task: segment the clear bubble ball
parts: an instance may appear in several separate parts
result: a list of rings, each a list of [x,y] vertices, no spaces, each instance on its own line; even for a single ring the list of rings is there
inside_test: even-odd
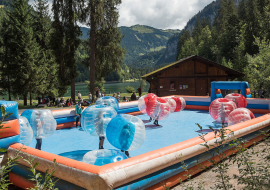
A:
[[[98,98],[95,104],[95,105],[99,105],[110,106],[114,108],[116,112],[118,112],[119,106],[119,104],[116,98],[110,96],[106,96],[104,97]]]
[[[106,136],[106,130],[107,126],[113,117],[114,118],[117,114],[117,113],[114,108],[110,106],[100,105],[94,105],[87,107],[83,112],[81,116],[81,125],[84,131],[89,134],[95,136]]]
[[[33,136],[33,131],[27,119],[28,118],[22,117],[24,116],[19,116],[19,125],[20,139],[20,143],[26,146],[27,146],[31,143]]]
[[[47,138],[51,136],[55,131],[57,127],[57,125],[56,120],[55,120],[51,111],[52,110],[47,109],[43,109],[41,110],[27,110],[22,113],[21,116],[23,116],[27,118],[33,131],[35,139],[36,138]]]
[[[89,152],[85,154],[83,158],[83,162],[86,163],[98,166],[106,165],[107,164],[116,162],[127,159],[128,158],[124,153],[119,150],[114,150],[103,149],[99,150],[94,150]]]

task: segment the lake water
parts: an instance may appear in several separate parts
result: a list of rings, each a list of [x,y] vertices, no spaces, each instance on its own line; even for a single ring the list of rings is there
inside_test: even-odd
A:
[[[104,84],[104,88],[107,94],[115,93],[119,92],[124,93],[126,93],[126,91],[125,87],[128,86],[132,86],[137,92],[137,88],[139,88],[140,84],[140,82],[128,82],[124,83],[106,83]],[[82,96],[87,96],[89,94],[89,90],[87,89],[87,85],[85,84],[81,84],[83,85],[76,85],[75,88],[76,95],[79,90],[81,92]],[[146,84],[147,84],[143,92],[148,92],[150,85],[147,81]],[[67,93],[63,96],[71,96],[70,89],[69,87],[68,93]]]

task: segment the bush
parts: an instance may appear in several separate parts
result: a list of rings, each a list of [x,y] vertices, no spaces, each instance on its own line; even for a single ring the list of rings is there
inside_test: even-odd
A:
[[[125,88],[128,93],[132,93],[136,90],[132,87],[130,86],[128,86],[126,87]]]

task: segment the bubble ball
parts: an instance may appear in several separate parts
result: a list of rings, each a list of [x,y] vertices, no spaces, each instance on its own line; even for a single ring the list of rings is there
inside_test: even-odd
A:
[[[156,95],[152,93],[149,93],[139,98],[138,102],[138,106],[139,110],[143,113],[146,113],[146,107],[148,103],[149,99],[156,98],[158,97]]]
[[[99,150],[94,150],[89,152],[85,154],[83,158],[83,162],[86,163],[99,166],[105,165],[107,164],[116,162],[127,159],[128,158],[124,153],[119,150],[114,150],[103,149]]]
[[[171,112],[170,111],[170,106],[165,99],[161,98],[151,98],[153,99],[149,99],[147,106],[147,110],[146,108],[147,113],[152,119],[160,121],[161,120],[163,120],[167,118]]]
[[[170,109],[170,113],[173,113],[175,110],[177,105],[175,100],[171,98],[168,98],[167,101],[168,105],[169,103]]]
[[[228,117],[231,112],[235,109],[237,108],[235,104],[232,100],[224,98],[217,98],[219,99],[215,99],[210,105],[209,108],[209,112],[211,116],[215,121],[224,123],[227,122]]]
[[[181,111],[185,109],[186,103],[183,97],[173,97],[171,98],[175,100],[177,105],[176,106],[175,112],[177,112]]]
[[[27,119],[28,118],[22,117],[24,116],[19,116],[19,125],[20,139],[20,143],[26,146],[27,146],[31,143],[33,136],[33,131]]]
[[[40,110],[27,110],[25,111],[20,115],[26,117],[29,122],[34,134],[34,137],[37,138],[47,138],[51,136],[55,131],[57,126],[56,120],[55,120],[51,111],[52,110],[47,109],[44,109]]]
[[[100,105],[94,105],[87,107],[83,112],[81,116],[81,125],[84,131],[89,134],[95,136],[106,136],[106,129],[108,124],[111,120],[113,118],[117,115],[117,113],[114,108],[110,106]]]
[[[126,151],[132,151],[138,149],[143,143],[145,139],[145,126],[143,122],[140,118],[131,115],[123,114],[119,114],[111,120],[107,127],[106,132],[107,138],[111,145],[118,149]]]
[[[119,108],[119,104],[116,98],[110,96],[106,96],[104,97],[98,98],[95,104],[96,105],[101,105],[110,106],[114,108],[116,112],[117,112]]]
[[[232,100],[236,104],[237,108],[246,108],[247,106],[247,102],[245,97],[241,94],[236,93],[232,93],[225,96],[225,98]]]
[[[229,126],[239,123],[249,120],[254,119],[255,117],[253,113],[248,109],[244,108],[238,108],[234,110],[229,114],[228,119],[228,124]]]

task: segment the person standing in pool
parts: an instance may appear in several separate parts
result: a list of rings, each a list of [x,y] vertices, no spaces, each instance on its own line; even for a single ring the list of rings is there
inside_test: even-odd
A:
[[[104,134],[104,129],[103,131],[104,124],[104,120],[105,120],[103,116],[103,112],[101,111],[99,111],[99,114],[96,120],[98,120],[95,123],[96,128],[96,132],[98,135],[100,134]],[[99,136],[99,145],[99,149],[104,149],[103,145],[104,145],[105,136]]]
[[[42,126],[44,123],[44,119],[41,123],[40,116],[41,118],[41,114],[39,111],[36,115],[35,126],[36,124],[36,139],[37,143],[36,144],[36,149],[41,150],[42,140],[43,130]]]

